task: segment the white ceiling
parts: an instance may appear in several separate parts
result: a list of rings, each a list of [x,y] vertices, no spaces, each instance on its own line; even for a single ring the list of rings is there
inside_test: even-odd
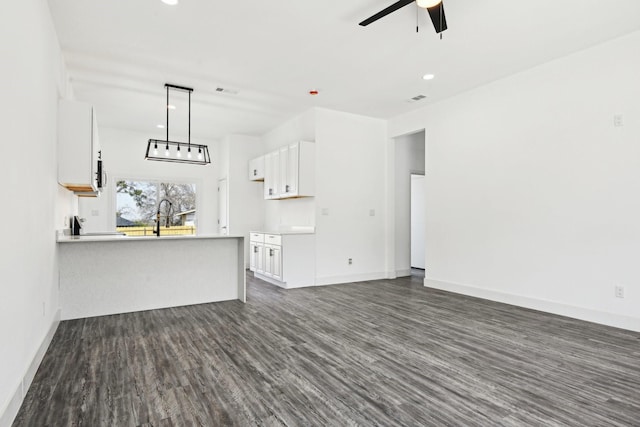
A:
[[[165,121],[165,82],[193,87],[192,110],[192,135],[197,138],[220,138],[231,133],[259,135],[315,105],[374,117],[389,118],[578,50],[640,29],[640,0],[444,0],[449,27],[441,41],[435,33],[425,11],[408,6],[365,28],[357,23],[394,2],[394,0],[272,0],[180,0],[179,6],[168,6],[158,0],[48,0],[77,99],[95,104],[100,125],[148,132],[150,137],[165,137],[155,126]],[[186,104],[177,92],[170,92],[178,107],[170,122],[173,129],[186,130]],[[417,94],[427,95],[425,100],[411,103],[406,101]],[[424,81],[421,77],[427,72],[437,75],[433,81]],[[238,94],[217,93],[217,86],[232,90]],[[321,92],[313,98],[307,92],[314,88]],[[417,17],[421,32],[415,32]]]

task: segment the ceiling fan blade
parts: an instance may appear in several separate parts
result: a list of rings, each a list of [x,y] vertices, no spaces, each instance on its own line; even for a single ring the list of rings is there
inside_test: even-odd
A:
[[[409,4],[414,2],[414,0],[400,0],[388,7],[370,17],[359,23],[360,26],[366,26],[399,9]]]
[[[436,33],[440,33],[446,30],[447,26],[446,19],[444,11],[444,2],[442,2],[436,6],[427,9],[428,12],[435,29]]]

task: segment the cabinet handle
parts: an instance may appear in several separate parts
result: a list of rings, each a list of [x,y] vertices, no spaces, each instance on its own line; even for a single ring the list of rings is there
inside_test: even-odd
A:
[[[273,249],[270,249],[270,251],[269,255],[272,256],[273,256]]]
[[[254,246],[254,251],[252,252],[257,253],[258,251],[258,247],[256,246]]]
[[[257,171],[255,168],[253,171],[253,175],[256,176],[257,176]]]
[[[273,193],[273,189],[271,188],[269,188],[269,195],[272,195]]]
[[[290,190],[290,186],[288,185],[286,185],[285,189],[286,191],[284,192],[289,192]]]

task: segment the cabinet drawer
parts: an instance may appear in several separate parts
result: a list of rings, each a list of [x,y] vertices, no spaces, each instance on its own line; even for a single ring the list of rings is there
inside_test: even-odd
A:
[[[265,235],[261,233],[250,233],[250,241],[253,242],[264,243],[265,239],[264,240]]]
[[[281,236],[279,235],[267,234],[265,235],[264,236],[264,243],[269,244],[281,246]]]

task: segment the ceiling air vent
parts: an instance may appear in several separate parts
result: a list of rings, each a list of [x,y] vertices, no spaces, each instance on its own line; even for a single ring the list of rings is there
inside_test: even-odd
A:
[[[223,88],[221,87],[217,87],[216,90],[216,92],[228,94],[233,95],[237,95],[238,93],[238,91],[230,89]]]
[[[426,96],[421,94],[416,96],[415,96],[408,100],[406,101],[411,103],[415,102],[420,101],[426,98]]]

